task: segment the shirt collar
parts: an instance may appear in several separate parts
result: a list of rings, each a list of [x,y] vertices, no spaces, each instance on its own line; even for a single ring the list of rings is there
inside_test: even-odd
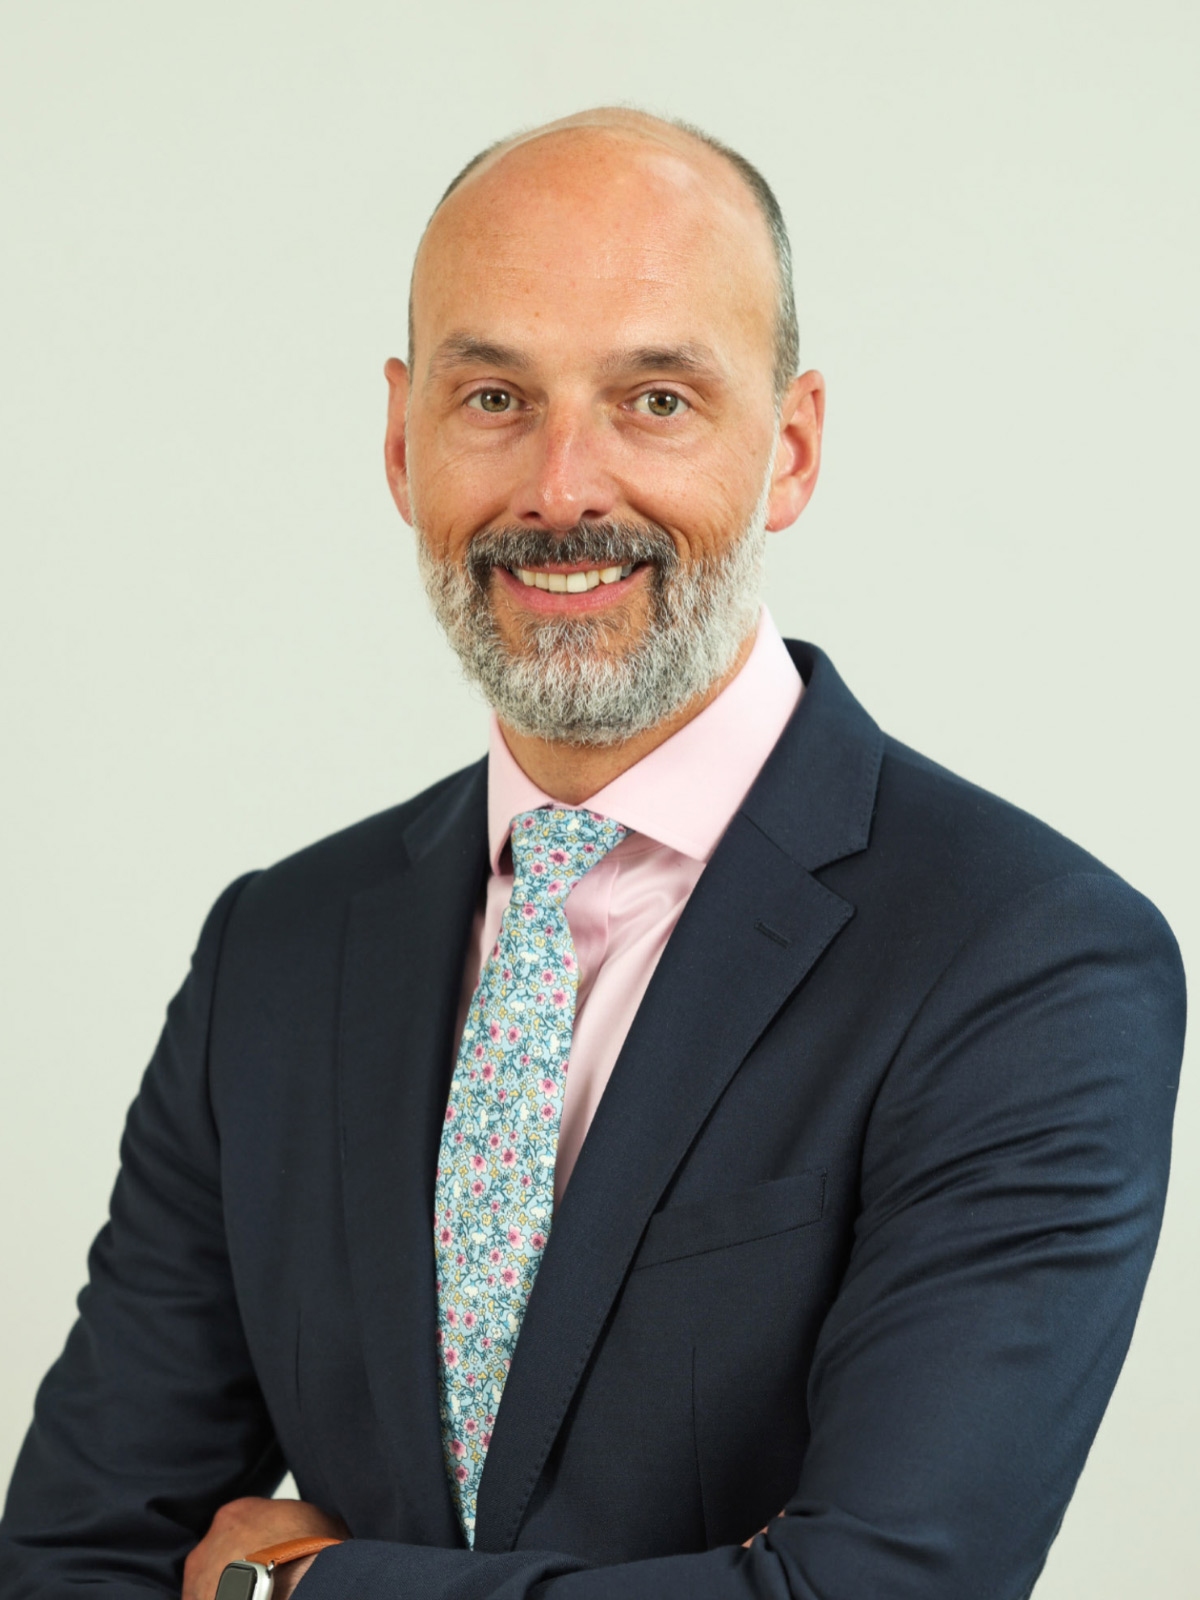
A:
[[[753,650],[736,676],[702,712],[585,802],[586,808],[614,819],[633,830],[696,860],[707,862],[794,711],[803,691],[802,680],[766,606],[762,606]],[[488,831],[492,871],[497,872],[514,814],[546,805],[562,805],[535,785],[512,756],[494,711],[490,720],[488,775]]]

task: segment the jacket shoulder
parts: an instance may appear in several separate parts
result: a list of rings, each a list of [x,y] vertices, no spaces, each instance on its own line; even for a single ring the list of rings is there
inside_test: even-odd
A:
[[[1030,812],[956,773],[892,737],[885,736],[872,842],[885,842],[897,831],[908,837],[919,858],[928,857],[969,872],[974,861],[976,870],[1013,881],[1014,888],[1039,876],[1076,872],[1115,874],[1094,855]]]
[[[314,916],[344,906],[348,899],[396,875],[411,863],[415,840],[442,821],[451,826],[457,814],[469,815],[473,802],[479,802],[479,823],[483,821],[483,799],[486,794],[486,759],[448,775],[407,800],[358,821],[319,839],[244,878],[237,905],[237,921],[244,922],[247,914],[272,920]]]
[[[1097,895],[1121,917],[1155,924],[1171,945],[1175,943],[1163,916],[1151,902],[1099,858],[1029,812],[957,774],[889,736],[885,740],[869,851],[889,898],[911,898],[929,915],[945,918],[963,929],[999,911],[1002,907],[1071,880],[1090,880]]]

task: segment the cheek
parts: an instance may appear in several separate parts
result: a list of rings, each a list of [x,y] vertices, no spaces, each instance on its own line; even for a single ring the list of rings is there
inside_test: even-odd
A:
[[[488,476],[484,465],[469,452],[457,447],[437,419],[422,408],[413,407],[410,411],[407,432],[407,462],[410,494],[416,518],[423,526],[470,519],[479,504],[488,498]]]
[[[721,473],[698,470],[694,467],[671,482],[658,481],[636,502],[635,510],[669,529],[686,547],[687,558],[693,560],[718,554],[743,532],[756,504],[756,491],[743,481],[732,482]]]
[[[504,519],[505,496],[496,476],[471,457],[415,451],[410,458],[409,489],[413,517],[431,548],[441,554],[458,558],[472,536],[482,528]]]
[[[686,545],[692,558],[716,553],[742,534],[754,511],[769,467],[771,437],[760,440],[756,435],[712,437],[700,448],[673,455],[663,454],[652,460],[631,457],[627,462],[626,487],[633,509],[672,530]]]

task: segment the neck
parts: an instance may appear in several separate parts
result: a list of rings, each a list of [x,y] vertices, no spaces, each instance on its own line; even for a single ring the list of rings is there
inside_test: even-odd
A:
[[[581,746],[536,738],[516,732],[501,719],[500,724],[508,749],[527,776],[550,797],[566,805],[579,806],[676,733],[715,700],[739,672],[753,650],[758,622],[743,641],[730,669],[705,691],[664,721],[620,744],[604,746]]]

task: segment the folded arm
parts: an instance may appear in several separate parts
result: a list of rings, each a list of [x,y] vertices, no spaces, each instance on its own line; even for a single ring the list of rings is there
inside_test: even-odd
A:
[[[7,1600],[56,1600],[85,1590],[99,1600],[144,1600],[148,1591],[179,1596],[184,1559],[221,1504],[244,1494],[270,1494],[285,1470],[245,1346],[229,1267],[219,1184],[218,1145],[207,1093],[206,1060],[209,1023],[222,934],[243,879],[222,894],[205,923],[190,974],[169,1008],[164,1030],[126,1123],[109,1221],[89,1252],[89,1279],[63,1353],[42,1382],[0,1524],[0,1591]]]
[[[794,1495],[761,1536],[743,1544],[598,1568],[556,1551],[481,1552],[354,1539],[319,1554],[296,1588],[304,1600],[762,1600],[954,1600],[1025,1595],[1034,1582],[1080,1471],[1128,1346],[1161,1221],[1183,1024],[1183,985],[1177,950],[1160,916],[1120,881],[1099,873],[1060,879],[1013,903],[968,938],[918,1011],[875,1097],[862,1150],[860,1210],[851,1260],[818,1342],[808,1385],[812,1438]],[[65,1600],[84,1586],[99,1600],[144,1600],[147,1591],[178,1595],[185,1560],[223,1502],[271,1493],[284,1468],[242,1335],[226,1252],[215,1133],[203,1066],[221,935],[240,886],[233,886],[215,907],[128,1122],[110,1223],[94,1245],[79,1322],[43,1385],[0,1529],[0,1590],[8,1600]]]
[[[1043,1563],[1124,1360],[1157,1240],[1166,1190],[1171,1125],[1183,1034],[1183,980],[1175,942],[1153,907],[1117,879],[1099,873],[1065,877],[1020,898],[973,933],[925,999],[876,1094],[862,1154],[861,1204],[851,1261],[818,1343],[807,1391],[813,1436],[795,1492],[784,1509],[751,1544],[590,1569],[554,1552],[470,1553],[361,1541],[323,1552],[299,1586],[300,1600],[404,1600],[417,1594],[443,1600],[863,1600],[954,1600],[1027,1595]]]

